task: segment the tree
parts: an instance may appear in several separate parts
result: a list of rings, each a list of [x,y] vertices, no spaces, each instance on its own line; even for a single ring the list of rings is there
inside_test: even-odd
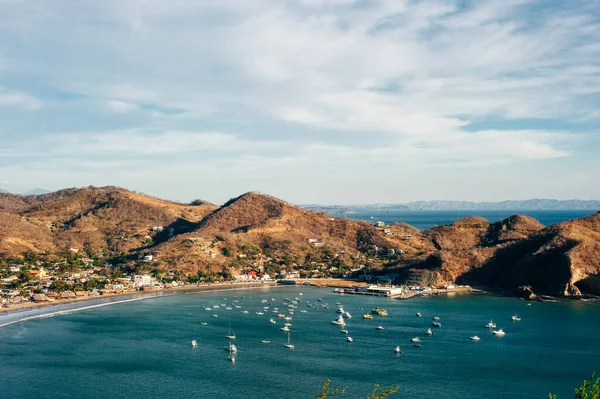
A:
[[[331,381],[327,379],[323,384],[321,391],[314,399],[323,399],[334,396],[340,396],[345,394],[346,388],[341,389],[331,390],[329,388]],[[379,389],[379,384],[375,384],[373,391],[370,395],[364,399],[382,399],[386,398],[399,390],[399,386],[389,387],[381,391]],[[596,398],[589,398],[592,399],[598,399]]]
[[[345,392],[345,388],[340,390],[341,389],[336,389],[335,391],[331,391],[329,390],[329,386],[331,382],[330,380],[326,380],[323,384],[321,392],[314,398],[317,399],[322,399],[333,396],[341,395]]]
[[[575,390],[575,399],[600,399],[600,378],[596,378],[596,374],[594,372],[589,379],[585,380],[581,386]],[[549,399],[557,399],[557,395],[550,393],[549,395]]]

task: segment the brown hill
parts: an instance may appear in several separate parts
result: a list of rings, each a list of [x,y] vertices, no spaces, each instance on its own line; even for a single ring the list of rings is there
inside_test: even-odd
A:
[[[192,229],[208,213],[217,207],[209,204],[203,204],[199,206],[185,205],[157,199],[115,187],[89,187],[81,189],[67,189],[53,193],[35,196],[4,196],[3,207],[0,217],[4,221],[0,227],[0,256],[9,257],[16,257],[25,251],[39,252],[46,251],[57,253],[63,252],[71,248],[87,248],[94,253],[102,252],[119,253],[138,249],[155,240],[166,240],[170,234],[175,235]],[[163,226],[162,232],[151,231],[154,226]]]
[[[529,286],[534,292],[556,295],[600,294],[600,214],[545,227],[530,217],[515,215],[496,223],[477,217],[469,217],[451,224],[420,231],[404,223],[396,223],[383,227],[376,227],[369,223],[337,218],[299,208],[273,197],[255,193],[247,193],[231,200],[220,207],[198,200],[188,204],[165,201],[115,187],[87,187],[34,196],[0,194],[0,258],[19,258],[26,252],[58,258],[65,257],[70,248],[77,248],[89,256],[118,257],[122,265],[139,269],[172,270],[192,274],[208,270],[225,273],[235,273],[241,269],[262,267],[271,274],[281,269],[299,269],[304,276],[320,275],[325,272],[344,274],[361,265],[367,265],[360,273],[396,273],[399,281],[417,284],[443,285],[457,282],[493,286],[516,292],[522,286]],[[141,262],[143,255],[154,255],[151,262]]]

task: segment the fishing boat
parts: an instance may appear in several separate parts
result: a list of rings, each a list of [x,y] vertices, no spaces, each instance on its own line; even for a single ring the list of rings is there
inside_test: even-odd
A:
[[[384,330],[384,327],[380,325],[376,327],[376,330]]]
[[[371,312],[373,314],[379,314],[380,310],[377,306],[376,308],[372,309]]]
[[[490,322],[486,324],[486,326],[484,327],[489,328],[496,328],[496,325],[491,319]]]
[[[476,335],[473,336],[471,336],[470,339],[474,341],[479,341],[480,339],[481,338]]]
[[[396,349],[395,347],[394,352],[398,354],[402,353],[402,351],[400,347],[401,346],[396,346]]]
[[[504,336],[505,334],[505,332],[501,329],[497,329],[499,330],[493,330],[492,333],[497,336]]]
[[[272,318],[270,318],[269,323],[274,324],[276,324],[276,321]]]
[[[261,342],[264,344],[268,344],[272,341],[268,340],[262,340]]]
[[[243,314],[247,314],[250,312],[248,310],[244,310],[240,312]]]
[[[229,323],[229,331],[227,336],[226,337],[226,338],[234,340],[235,338],[236,340],[236,336],[235,333],[233,333],[231,329],[231,325]]]
[[[192,340],[191,344],[193,348],[196,348],[197,346],[197,342],[196,340]]]
[[[288,330],[288,341],[284,346],[289,349],[294,349],[294,345],[292,344],[291,343],[290,333]]]
[[[343,326],[345,326],[346,323],[345,322],[342,315],[340,314],[336,320],[332,321],[332,324]]]
[[[264,312],[259,311],[254,313],[256,313],[256,315],[264,315]]]
[[[521,321],[521,318],[516,314],[512,316],[511,319],[513,321]]]
[[[353,338],[349,336],[347,338],[347,342],[353,342]]]
[[[285,332],[289,332],[290,330],[288,326],[283,326],[285,327],[280,328],[280,330]]]
[[[373,316],[369,314],[364,314],[363,317],[363,319],[373,319]]]
[[[430,336],[434,334],[433,333],[431,329],[432,328],[428,328],[425,334]]]
[[[410,339],[410,342],[415,343],[416,343],[420,342],[420,338],[416,337],[414,337]]]

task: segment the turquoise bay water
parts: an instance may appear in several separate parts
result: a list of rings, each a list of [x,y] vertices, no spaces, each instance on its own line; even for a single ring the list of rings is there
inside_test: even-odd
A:
[[[330,290],[299,286],[268,289],[173,295],[85,310],[70,314],[18,323],[0,329],[0,396],[8,398],[204,398],[314,398],[324,380],[331,379],[333,387],[347,387],[347,398],[364,397],[375,383],[400,386],[397,398],[546,398],[549,390],[569,399],[575,387],[594,370],[600,372],[600,303],[575,301],[559,303],[533,303],[488,295],[417,298],[409,301],[336,294]],[[315,310],[300,302],[291,322],[293,350],[283,347],[288,335],[278,329],[284,324],[271,310],[275,306],[284,311],[283,299],[287,296],[314,303],[321,297],[330,308]],[[332,325],[337,300],[353,315],[346,326],[355,342],[347,343],[338,326]],[[225,349],[229,322],[237,335],[238,356],[235,364],[229,363]],[[364,320],[361,315],[376,306],[386,308],[390,316]],[[492,318],[507,332],[505,337],[494,337],[484,326]],[[243,308],[204,310],[203,306],[231,303],[235,295]],[[276,299],[264,316],[255,315],[262,307],[259,296]],[[424,335],[434,316],[441,317],[442,328],[435,329],[432,338]],[[413,348],[408,339],[421,336],[422,348]],[[522,322],[511,322],[510,317],[515,312],[522,317]],[[399,344],[405,352],[398,356],[392,352]],[[468,339],[473,333],[482,337],[478,343]],[[198,349],[191,348],[191,339],[198,340]],[[379,323],[386,328],[382,332],[374,329]],[[270,316],[278,321],[274,326],[268,323]],[[272,341],[268,345],[260,343],[264,338]],[[248,308],[249,314],[239,312]]]
[[[564,210],[542,211],[509,210],[489,211],[483,210],[481,211],[475,210],[469,211],[409,211],[387,212],[369,212],[363,211],[345,215],[344,216],[356,220],[375,221],[379,220],[386,223],[399,222],[404,222],[422,230],[442,224],[449,224],[457,220],[470,216],[478,216],[486,218],[491,222],[496,222],[515,214],[523,214],[534,218],[544,225],[548,225],[576,218],[579,218],[593,214],[596,211],[586,210]]]

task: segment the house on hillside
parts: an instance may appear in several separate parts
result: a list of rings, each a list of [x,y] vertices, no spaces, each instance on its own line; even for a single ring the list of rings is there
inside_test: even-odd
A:
[[[39,270],[30,270],[29,272],[33,278],[40,280],[46,279],[47,273],[44,269],[45,268],[39,268]]]
[[[375,224],[376,227],[384,227],[385,225],[386,224],[382,221],[377,221]]]

